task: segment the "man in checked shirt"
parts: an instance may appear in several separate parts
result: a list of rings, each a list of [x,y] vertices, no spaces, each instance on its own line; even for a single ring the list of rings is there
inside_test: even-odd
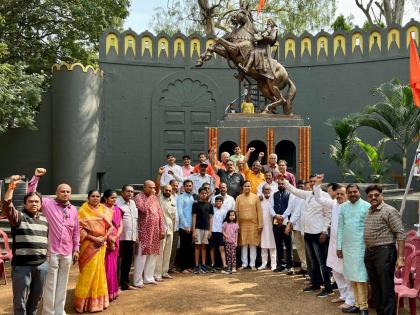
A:
[[[401,218],[397,210],[384,202],[384,198],[382,194],[382,187],[378,185],[371,185],[366,188],[366,192],[368,200],[371,205],[365,218],[365,222],[364,239],[366,247],[364,260],[372,290],[378,315],[391,315],[396,313],[396,304],[394,286],[394,275],[395,267],[400,268],[404,266],[404,262],[405,236]],[[397,242],[398,246],[398,256],[395,244]]]

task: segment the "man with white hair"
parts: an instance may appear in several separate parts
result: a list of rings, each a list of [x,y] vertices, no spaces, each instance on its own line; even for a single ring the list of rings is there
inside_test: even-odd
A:
[[[278,167],[277,162],[278,159],[277,154],[273,153],[271,153],[268,158],[268,162],[267,164],[262,166],[263,170],[264,173],[268,171],[270,171],[272,172],[274,176],[280,172]],[[259,155],[259,159],[262,159],[264,155]]]

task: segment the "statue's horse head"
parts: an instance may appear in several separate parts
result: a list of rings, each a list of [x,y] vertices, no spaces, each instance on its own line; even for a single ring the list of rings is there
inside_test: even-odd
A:
[[[252,42],[253,36],[256,32],[253,22],[254,22],[251,12],[246,9],[241,8],[230,15],[230,19],[231,23],[235,26],[235,30],[231,33],[229,37],[233,40],[248,40]]]

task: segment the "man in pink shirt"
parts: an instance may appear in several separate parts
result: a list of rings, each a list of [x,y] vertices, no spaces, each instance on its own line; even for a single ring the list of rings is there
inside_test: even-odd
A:
[[[189,155],[185,155],[182,157],[183,161],[182,171],[183,173],[183,178],[188,178],[193,172],[194,167],[191,164],[191,158]]]
[[[77,262],[79,254],[79,243],[80,239],[79,228],[78,213],[76,207],[70,203],[71,187],[67,184],[63,183],[57,186],[55,198],[42,198],[42,213],[47,219],[49,225],[48,242],[48,274],[44,289],[43,315],[64,315],[68,277],[72,261]],[[29,183],[28,192],[32,192],[36,191],[39,180],[47,171],[42,168],[37,168],[33,177]]]

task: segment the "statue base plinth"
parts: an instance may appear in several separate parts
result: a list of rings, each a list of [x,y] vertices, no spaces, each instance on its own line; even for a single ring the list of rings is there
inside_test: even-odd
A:
[[[226,151],[233,155],[233,149],[235,145],[239,145],[243,154],[247,152],[248,148],[253,147],[256,149],[248,162],[251,163],[258,158],[259,152],[264,152],[263,164],[267,163],[267,158],[269,154],[273,153],[277,154],[278,159],[286,160],[288,164],[288,170],[295,173],[298,179],[308,179],[310,172],[310,150],[311,128],[309,125],[305,125],[304,119],[299,115],[257,114],[230,113],[225,115],[224,119],[216,122],[216,126],[207,128],[208,136],[207,145],[215,142],[218,149],[219,154]]]

